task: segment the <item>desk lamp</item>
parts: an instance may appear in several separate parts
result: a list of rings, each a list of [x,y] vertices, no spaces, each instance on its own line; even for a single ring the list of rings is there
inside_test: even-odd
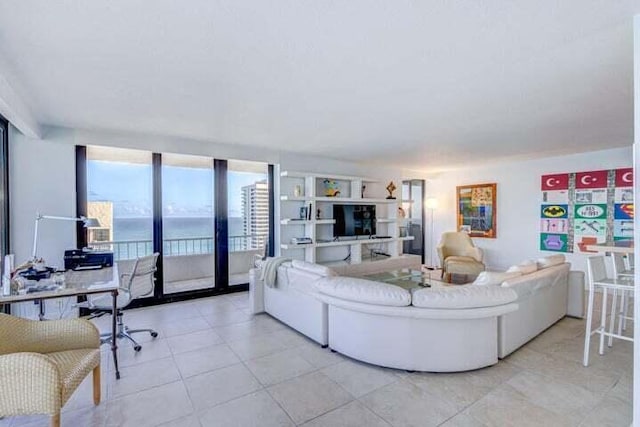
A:
[[[79,222],[79,221],[83,222],[83,226],[86,228],[93,227],[100,227],[99,221],[95,218],[88,218],[83,216],[77,217],[69,217],[57,216],[43,215],[37,212],[35,221],[34,234],[32,256],[32,261],[35,262],[36,261],[38,237],[38,226],[40,221],[44,219],[57,220]]]

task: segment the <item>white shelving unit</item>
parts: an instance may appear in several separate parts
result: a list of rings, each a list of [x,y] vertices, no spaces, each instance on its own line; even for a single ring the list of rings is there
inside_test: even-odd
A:
[[[284,218],[286,219],[281,219],[280,224],[283,225],[294,225],[317,224],[335,224],[336,221],[333,219],[326,219],[308,220],[304,220],[293,218]]]
[[[397,199],[389,199],[381,197],[362,197],[364,192],[367,195],[384,195],[384,185],[375,180],[356,176],[312,173],[291,171],[282,171],[280,175],[279,187],[280,191],[280,241],[279,248],[282,255],[305,259],[310,262],[329,262],[342,261],[346,252],[352,264],[363,262],[363,253],[370,249],[386,253],[393,257],[401,255],[401,242],[414,237],[399,237],[399,223],[397,215],[398,206],[404,201]],[[336,221],[330,217],[333,215],[333,204],[365,204],[376,205],[376,229],[378,235],[389,236],[384,238],[350,239],[334,240],[332,226]],[[326,179],[337,181],[339,192],[335,197],[324,196],[323,183]],[[291,237],[311,237],[313,244],[290,244]],[[308,215],[300,220],[300,210],[311,210],[311,220]],[[332,258],[332,251],[339,253]]]

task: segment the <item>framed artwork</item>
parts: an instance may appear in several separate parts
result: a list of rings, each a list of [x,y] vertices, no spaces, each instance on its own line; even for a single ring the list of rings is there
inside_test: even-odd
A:
[[[461,186],[456,187],[457,199],[457,227],[458,231],[465,231],[472,237],[496,238],[496,217],[497,213],[496,209],[497,187],[496,183],[480,184]]]

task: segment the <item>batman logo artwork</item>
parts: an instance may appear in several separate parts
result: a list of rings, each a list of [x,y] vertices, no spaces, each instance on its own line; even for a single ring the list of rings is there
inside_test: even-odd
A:
[[[564,207],[556,205],[551,205],[553,206],[548,206],[544,208],[542,212],[545,217],[552,218],[557,218],[562,217],[566,215],[567,211]]]

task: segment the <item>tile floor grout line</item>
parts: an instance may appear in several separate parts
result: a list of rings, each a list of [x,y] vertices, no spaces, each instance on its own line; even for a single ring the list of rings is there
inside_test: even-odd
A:
[[[511,363],[523,370],[531,374],[543,377],[562,384],[580,388],[592,394],[600,394],[599,392],[592,391],[578,384],[573,383],[544,373],[545,374],[530,369],[529,366],[525,367],[506,361],[509,363]],[[558,360],[552,356],[529,349],[530,351],[534,351],[544,356],[547,356],[552,358]],[[562,361],[571,362],[570,360],[560,359]],[[619,375],[617,381],[622,377]],[[611,385],[607,390],[607,393],[611,387]],[[605,391],[601,394],[604,396]],[[574,363],[579,363],[578,361]]]
[[[145,392],[180,382],[186,393],[191,409],[181,416],[164,420],[157,425],[173,422],[181,418],[191,418],[202,427],[206,427],[199,418],[204,412],[237,399],[244,398],[251,394],[265,391],[271,400],[284,412],[291,423],[295,425],[296,423],[272,393],[273,387],[319,372],[351,397],[349,401],[332,408],[296,425],[308,423],[355,402],[368,412],[385,423],[390,424],[386,419],[364,404],[363,399],[387,386],[401,382],[407,383],[426,391],[416,384],[411,376],[395,370],[388,371],[393,375],[393,382],[378,387],[357,398],[323,371],[342,363],[347,364],[359,364],[360,362],[344,357],[336,361],[329,359],[330,363],[325,366],[326,359],[318,352],[317,360],[322,362],[318,364],[310,362],[315,359],[316,350],[311,348],[305,351],[309,347],[317,345],[273,317],[266,315],[246,321],[242,320],[216,327],[210,325],[205,316],[198,311],[199,315],[194,317],[188,316],[174,321],[179,322],[187,318],[198,324],[203,317],[208,327],[204,329],[189,330],[169,337],[163,335],[163,339],[182,336],[197,332],[213,330],[217,335],[217,331],[226,328],[233,330],[235,325],[246,325],[237,329],[241,331],[247,329],[250,334],[239,339],[250,341],[258,337],[273,336],[274,343],[284,345],[283,349],[245,360],[239,357],[239,353],[230,346],[232,342],[239,340],[232,338],[238,334],[232,333],[229,340],[220,336],[221,341],[213,346],[220,346],[224,344],[238,360],[230,365],[217,367],[206,371],[185,377],[178,367],[177,362],[178,355],[188,353],[184,352],[175,354],[170,347],[168,353],[163,357],[146,361],[137,362],[124,368],[138,369],[139,365],[157,362],[171,358],[174,366],[178,373],[177,379],[140,390],[124,394],[116,397],[112,396],[114,381],[108,373],[112,370],[110,358],[103,368],[107,373],[103,376],[110,379],[105,382],[105,399],[98,409],[106,414],[121,402],[128,402],[135,394]],[[523,347],[532,352],[534,359],[541,357],[542,364],[521,363],[519,360],[526,362],[526,358],[513,358],[517,363],[507,360],[499,360],[497,364],[504,364],[512,367],[516,374],[504,377],[502,371],[495,377],[499,380],[493,383],[493,377],[477,377],[473,383],[483,394],[466,404],[454,414],[442,421],[439,425],[445,424],[457,416],[463,415],[476,422],[484,424],[481,420],[466,412],[489,394],[518,376],[524,374],[538,376],[542,382],[547,379],[566,387],[576,387],[594,397],[595,404],[589,407],[583,418],[575,420],[576,425],[585,425],[595,412],[603,410],[610,416],[620,416],[620,408],[624,408],[623,418],[627,416],[626,412],[631,405],[626,398],[628,383],[622,379],[629,376],[625,369],[626,361],[629,356],[628,348],[624,346],[616,346],[615,350],[611,349],[615,356],[612,360],[602,358],[605,363],[590,367],[596,369],[585,370],[585,376],[590,371],[597,371],[595,375],[605,376],[612,381],[596,381],[596,385],[600,382],[604,383],[606,387],[597,388],[593,391],[585,386],[592,386],[593,381],[587,380],[584,386],[567,379],[572,377],[580,383],[580,371],[576,366],[582,367],[578,360],[569,356],[579,345],[575,340],[583,337],[582,332],[576,334],[567,332],[578,330],[572,320],[559,325],[561,328],[553,329],[557,324],[542,332],[530,342],[535,342],[540,338],[539,344],[532,347],[527,344]],[[196,411],[192,395],[187,387],[187,382],[194,378],[235,366],[241,366],[248,371],[255,382],[255,389],[251,391]],[[263,384],[249,368],[249,363],[253,360],[265,358],[288,350],[309,365],[312,369],[269,385]],[[567,416],[573,419],[584,407],[575,408],[573,404],[556,408],[548,407],[543,404],[540,408],[562,417]],[[92,409],[92,405],[83,405],[76,400],[76,407],[63,411],[64,414],[77,414],[72,417],[82,416],[85,412],[97,420],[99,415]],[[547,359],[552,364],[556,361],[570,367],[571,376],[563,375],[561,371],[555,376],[550,374],[550,370],[545,368]],[[19,427],[23,425],[32,425],[41,423],[39,419],[21,422],[19,418],[11,417],[5,427]],[[233,305],[236,311],[246,311],[245,305],[238,295],[234,295],[236,304],[226,297],[224,302]],[[441,387],[450,388],[446,380],[442,384],[434,382],[434,387],[430,387],[430,391],[436,395]],[[156,318],[154,311],[155,307],[148,307],[137,312],[142,313],[151,313],[149,318]],[[533,403],[528,397],[527,388],[519,392],[524,402]],[[106,427],[108,420],[106,416],[99,422],[91,425]],[[555,353],[551,350],[562,350],[565,342],[567,351]],[[141,314],[140,322],[148,322],[148,318]],[[273,366],[266,362],[264,368],[268,370]],[[575,320],[584,323],[584,318]],[[296,335],[302,339],[298,343]],[[513,354],[517,354],[522,349],[518,349]],[[466,373],[460,373],[463,379]],[[474,376],[470,376],[469,380],[474,380]],[[552,330],[559,331],[548,334]],[[263,348],[269,348],[269,343]],[[491,384],[485,387],[481,384]],[[542,372],[534,370],[539,368]],[[194,349],[189,352],[199,351]],[[611,364],[611,369],[607,368]],[[286,398],[284,402],[288,404]],[[424,384],[429,386],[428,382]]]
[[[283,412],[294,425],[297,425],[291,416],[273,396],[268,389],[256,376],[246,364],[244,360],[243,360],[236,354],[245,368],[256,380],[261,387],[260,391],[265,391],[270,398]],[[230,350],[235,353],[233,349]]]

